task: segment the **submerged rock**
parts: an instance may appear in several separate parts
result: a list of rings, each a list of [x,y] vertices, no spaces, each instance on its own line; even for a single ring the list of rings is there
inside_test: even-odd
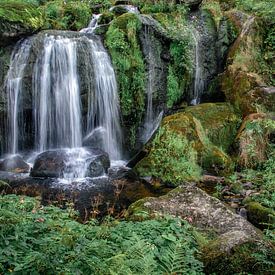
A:
[[[5,171],[21,173],[28,173],[30,169],[30,166],[25,162],[21,156],[17,155],[15,155],[7,158],[0,162],[0,169],[1,171]]]
[[[31,172],[31,176],[34,177],[65,178],[84,178],[85,176],[92,177],[97,177],[102,175],[107,172],[107,170],[110,166],[110,161],[107,153],[99,149],[91,149],[78,148],[74,149],[62,149],[49,151],[45,151],[36,157],[33,168]]]

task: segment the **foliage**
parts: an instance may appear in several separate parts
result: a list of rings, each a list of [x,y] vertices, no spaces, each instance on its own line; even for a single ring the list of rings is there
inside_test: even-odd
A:
[[[250,121],[245,124],[245,128],[240,135],[240,164],[247,168],[255,167],[260,164],[267,160],[267,154],[270,149],[269,144],[269,135],[275,131],[275,122],[270,119],[262,119],[258,120],[254,120]]]
[[[126,121],[130,122],[128,131],[133,135],[129,138],[132,142],[131,146],[134,147],[135,136],[138,126],[142,120],[144,112],[145,102],[144,96],[145,94],[145,66],[141,49],[138,40],[138,32],[141,27],[141,23],[136,15],[128,13],[120,16],[111,22],[111,24],[106,34],[105,44],[109,50],[115,70],[117,75],[119,87],[120,103],[122,114]]]
[[[167,36],[171,38],[173,42],[170,45],[170,50],[171,60],[168,73],[167,84],[167,107],[171,108],[175,103],[179,102],[182,98],[190,82],[193,71],[193,43],[194,43],[190,28],[189,28],[186,20],[187,10],[184,6],[178,5],[173,12],[167,14],[159,13],[154,15],[154,18],[159,21],[164,29]]]
[[[79,30],[82,28],[86,27],[91,17],[91,12],[90,7],[87,3],[83,2],[75,1],[69,1],[65,2],[61,0],[54,0],[56,1],[51,1],[40,7],[40,11],[41,10],[45,18],[46,23],[45,27],[55,29],[62,29]]]
[[[34,29],[38,29],[42,27],[44,22],[43,19],[42,14],[37,7],[37,2],[35,1],[10,0],[0,0],[0,20],[2,20],[17,23],[21,25],[26,28]]]
[[[192,227],[186,222],[178,219],[166,218],[141,222],[122,222],[107,220],[99,226],[96,222],[91,221],[84,225],[73,220],[74,213],[70,210],[63,210],[53,207],[42,207],[36,199],[25,197],[19,197],[15,195],[0,196],[0,267],[2,273],[25,274],[166,274],[164,270],[170,274],[174,271],[187,274],[202,274],[202,264],[194,256],[197,251]]]
[[[254,0],[236,0],[236,7],[247,12],[250,12],[258,16],[262,16],[262,17],[266,18],[272,22],[272,21],[274,17],[274,4],[273,0],[260,0],[262,1]]]
[[[161,128],[154,140],[152,146],[149,157],[145,158],[137,167],[137,171],[143,176],[150,175],[161,178],[165,182],[173,185],[177,185],[185,181],[192,180],[196,180],[200,178],[201,171],[197,163],[197,155],[196,151],[192,147],[192,143],[190,142],[184,137],[174,132],[170,132],[164,129],[166,128]]]

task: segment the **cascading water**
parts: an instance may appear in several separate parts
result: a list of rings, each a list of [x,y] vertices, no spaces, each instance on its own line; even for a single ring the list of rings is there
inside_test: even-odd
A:
[[[141,141],[145,144],[151,137],[158,127],[162,118],[163,111],[156,115],[153,106],[153,96],[156,91],[156,87],[155,83],[157,78],[156,75],[157,75],[156,66],[154,58],[154,48],[152,47],[153,43],[151,40],[152,34],[152,29],[147,25],[145,25],[144,36],[144,47],[146,50],[145,57],[147,65],[147,86],[146,90],[147,96],[146,112],[144,122],[143,128],[143,132],[141,136]]]
[[[19,120],[21,100],[22,86],[22,82],[24,75],[24,71],[29,56],[31,45],[31,39],[27,39],[23,41],[19,41],[14,50],[12,54],[9,70],[6,77],[5,85],[5,89],[7,93],[8,97],[8,152],[12,154],[18,153],[18,138],[20,130],[19,129]]]
[[[81,108],[78,78],[76,69],[77,67],[76,41],[72,39],[50,36],[44,37],[44,47],[42,55],[38,57],[35,64],[33,74],[33,92],[34,104],[35,136],[38,151],[43,151],[50,148],[57,148],[66,147],[73,148],[82,146]]]
[[[98,26],[98,21],[101,16],[101,14],[94,14],[91,21],[90,22],[87,28],[85,28],[79,31],[82,33],[94,33],[95,30]]]
[[[102,138],[102,149],[107,152],[112,160],[121,160],[121,155],[122,137],[120,124],[119,107],[119,101],[117,91],[117,86],[115,74],[111,62],[110,58],[101,41],[100,38],[89,39],[91,54],[91,61],[93,65],[95,73],[95,91],[89,95],[88,109],[87,132],[90,133],[100,133]],[[101,129],[101,131],[93,131],[96,129]]]
[[[191,105],[196,105],[200,103],[200,99],[202,94],[204,90],[204,84],[203,73],[203,69],[201,66],[201,61],[200,42],[200,36],[198,31],[196,30],[195,29],[192,33],[194,41],[194,45],[195,65],[195,75],[193,92],[191,101]]]
[[[20,105],[19,101],[26,62],[33,59],[33,56],[29,57],[30,51],[36,43],[42,44],[42,48],[38,48],[32,52],[36,57],[32,70],[32,89],[33,115],[35,150],[40,153],[46,150],[54,150],[64,148],[60,151],[65,157],[66,168],[63,172],[65,178],[84,178],[89,159],[93,159],[91,152],[82,147],[82,131],[83,113],[87,114],[87,134],[85,140],[89,146],[100,148],[108,153],[112,161],[121,160],[122,138],[120,123],[119,104],[115,74],[109,56],[102,43],[100,38],[92,34],[97,25],[97,21],[100,15],[96,15],[93,19],[89,27],[81,33],[65,32],[48,32],[31,38],[35,43],[25,40],[13,55],[10,70],[7,76],[7,90],[10,114],[9,112],[10,138],[12,142],[9,151],[15,153],[18,147],[18,118],[17,111]],[[90,84],[84,84],[87,103],[87,113],[82,111],[82,98],[80,70],[79,55],[83,55],[81,60],[89,63],[85,72]],[[93,142],[94,135],[99,136],[100,142]]]

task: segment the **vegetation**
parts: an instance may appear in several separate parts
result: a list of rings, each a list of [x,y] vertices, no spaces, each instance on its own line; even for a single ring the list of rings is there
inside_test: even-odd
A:
[[[202,264],[194,256],[197,252],[197,247],[192,228],[187,222],[177,219],[168,217],[163,219],[140,222],[120,222],[107,219],[101,226],[95,221],[91,221],[86,224],[80,224],[74,220],[75,214],[71,209],[63,210],[53,207],[42,207],[36,199],[12,195],[0,196],[0,272],[18,274],[170,274],[175,273],[202,274]]]
[[[141,23],[135,14],[126,13],[113,20],[106,34],[105,44],[109,50],[117,75],[119,87],[120,103],[122,114],[127,122],[128,120],[130,125],[127,125],[128,130],[131,135],[129,139],[131,143],[129,147],[133,148],[135,142],[137,129],[141,122],[145,111],[145,81],[146,77],[145,72],[145,66],[141,49],[138,40],[138,32],[141,27]]]
[[[38,29],[43,27],[44,22],[41,11],[38,8],[37,2],[35,1],[8,0],[0,0],[0,20],[5,21],[7,21],[20,24],[24,26],[25,28],[30,29]]]

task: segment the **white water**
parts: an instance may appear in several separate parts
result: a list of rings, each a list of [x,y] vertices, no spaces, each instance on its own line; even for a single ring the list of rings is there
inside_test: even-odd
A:
[[[91,61],[93,65],[95,73],[95,91],[89,95],[87,125],[87,133],[91,133],[96,129],[101,129],[99,131],[102,135],[102,149],[107,152],[112,160],[120,160],[121,158],[122,136],[120,122],[119,102],[116,79],[113,67],[109,56],[100,39],[96,39],[90,40]]]
[[[191,105],[196,105],[200,103],[200,99],[202,94],[204,90],[205,82],[204,84],[203,74],[203,70],[201,66],[201,61],[200,42],[200,36],[198,31],[194,30],[192,33],[194,41],[194,45],[195,63],[195,72],[194,87],[191,101]]]
[[[8,96],[8,131],[8,151],[10,154],[14,154],[18,153],[18,143],[19,129],[18,120],[20,109],[21,98],[22,88],[22,82],[24,75],[24,70],[26,66],[28,59],[31,47],[31,40],[27,39],[23,41],[19,41],[14,50],[11,57],[10,65],[9,70],[6,77],[5,84],[5,89]]]
[[[160,112],[157,116],[155,113],[153,107],[153,96],[156,91],[154,90],[155,84],[156,74],[154,56],[154,49],[152,46],[151,38],[152,34],[149,26],[145,25],[144,40],[146,50],[147,48],[146,61],[148,70],[147,75],[147,89],[146,87],[147,98],[146,111],[144,123],[143,128],[143,132],[141,137],[141,141],[145,144],[150,139],[153,134],[157,129],[161,121],[163,112]]]
[[[101,14],[93,14],[93,16],[87,28],[85,28],[79,31],[82,33],[94,33],[95,30],[98,26],[98,21],[101,16]]]
[[[77,69],[76,40],[61,37],[45,36],[44,41],[44,48],[42,53],[37,60],[34,67],[33,76],[33,87],[35,130],[35,141],[38,151],[44,151],[51,148],[59,148],[66,147],[73,148],[82,146],[81,107]]]
[[[121,5],[127,12],[132,13],[138,14],[140,13],[137,7],[132,5]],[[112,6],[109,10],[109,11],[113,11],[114,8],[115,10],[115,5],[113,8]]]

